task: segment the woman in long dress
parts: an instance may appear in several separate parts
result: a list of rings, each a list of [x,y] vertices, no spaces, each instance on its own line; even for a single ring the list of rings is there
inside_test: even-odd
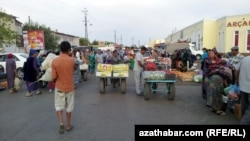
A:
[[[16,75],[16,63],[14,59],[13,60],[13,55],[11,54],[9,54],[7,55],[6,66],[7,81],[8,87],[9,89],[11,94],[12,94],[17,91],[16,90],[14,87],[14,83]]]
[[[88,57],[88,59],[90,63],[89,62],[90,73],[93,74],[95,70],[95,56],[93,52],[94,51],[91,51]]]
[[[230,84],[231,78],[231,74],[228,73],[224,68],[225,64],[223,64],[223,60],[216,56],[216,51],[212,50],[211,49],[208,53],[208,57],[204,62],[203,73],[204,71],[203,89],[205,90],[206,94],[206,104],[209,107],[211,107],[211,111],[216,113],[220,115],[224,115],[226,110],[224,105],[222,101],[222,97],[224,92],[223,90],[224,90],[226,84]],[[224,82],[228,81],[227,82],[227,83]]]

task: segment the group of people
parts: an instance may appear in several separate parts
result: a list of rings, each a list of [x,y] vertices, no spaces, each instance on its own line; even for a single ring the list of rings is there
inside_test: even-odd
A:
[[[242,114],[243,116],[241,120],[241,124],[250,124],[250,104],[249,106],[250,100],[250,90],[249,86],[250,82],[250,72],[249,74],[250,66],[250,56],[243,56],[239,51],[239,47],[235,46],[231,48],[231,52],[226,54],[224,57],[217,52],[216,48],[210,49],[203,48],[204,53],[202,57],[201,68],[203,72],[202,85],[202,95],[206,102],[206,106],[210,108],[212,112],[221,115],[225,115],[226,110],[228,105],[222,102],[222,97],[224,93],[224,89],[230,85],[238,85],[240,90],[239,102],[242,107]]]
[[[223,92],[224,86],[234,83],[238,84],[240,88],[243,116],[241,120],[241,124],[250,124],[250,90],[249,86],[250,80],[250,56],[245,57],[240,55],[236,46],[232,50],[232,58],[229,58],[228,62],[219,57],[218,53],[215,48],[207,51],[207,56],[202,60],[203,80],[202,86],[203,92],[203,98],[206,99],[206,105],[211,108],[212,111],[220,115],[225,114],[225,107],[221,101]],[[51,65],[52,73],[52,81],[55,85],[54,95],[55,93],[54,102],[59,124],[59,133],[62,134],[66,131],[70,131],[74,128],[71,124],[71,117],[74,106],[75,89],[74,74],[77,69],[76,64],[76,60],[72,55],[72,49],[70,43],[64,40],[60,45],[60,54],[53,60]],[[24,66],[24,78],[28,91],[26,96],[32,95],[31,93],[35,92],[35,94],[42,94],[37,83],[33,83],[37,81],[37,77],[41,72],[37,58],[38,52],[35,50],[30,50],[29,57]],[[147,52],[147,47],[141,47],[139,52],[136,53],[134,57],[134,64],[133,66],[136,95],[143,95],[143,91],[140,87],[141,81],[141,74],[144,69],[145,60],[143,56]],[[105,63],[103,57],[101,54],[101,50],[98,50],[96,55],[92,55],[96,66],[99,63],[116,64],[120,63],[122,60],[119,55],[117,50],[115,50],[106,56]],[[15,64],[12,60],[13,56],[9,53],[6,65],[7,72],[10,72],[7,78],[11,94],[15,91],[13,81],[16,75]],[[66,126],[63,119],[63,111],[66,110]],[[79,57],[79,54],[75,51],[74,56]],[[233,75],[233,70],[235,73],[235,78]],[[90,57],[87,58],[90,62]],[[91,62],[88,63],[91,67]],[[90,54],[85,54],[86,56]]]
[[[27,91],[26,95],[27,97],[32,96],[32,93],[34,93],[38,95],[42,93],[41,92],[39,89],[39,85],[40,84],[36,83],[37,79],[37,75],[38,77],[41,73],[40,67],[39,64],[37,57],[38,53],[36,50],[31,49],[29,55],[29,56],[24,64],[23,69],[24,74],[24,78],[23,78],[26,84],[28,93]],[[7,82],[9,90],[10,93],[12,94],[16,92],[17,92],[17,90],[15,84],[15,79],[18,79],[20,78],[17,78],[16,65],[15,59],[14,59],[12,54],[11,53],[7,55],[6,66]]]

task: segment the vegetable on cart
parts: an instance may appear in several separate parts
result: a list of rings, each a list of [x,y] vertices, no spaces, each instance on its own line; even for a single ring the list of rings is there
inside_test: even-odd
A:
[[[176,74],[167,69],[167,67],[161,67],[161,70],[155,70],[155,68],[153,64],[150,64],[150,67],[147,67],[147,64],[145,68],[147,70],[143,71],[143,78],[145,81],[144,88],[145,86],[144,98],[145,100],[149,100],[151,93],[155,93],[159,91],[164,92],[168,95],[167,96],[168,100],[174,100],[175,96],[175,90]],[[159,89],[158,84],[161,83],[165,84],[165,88],[161,89]],[[156,63],[155,66],[159,66]],[[156,67],[158,68],[160,67]],[[151,69],[148,69],[149,68]]]

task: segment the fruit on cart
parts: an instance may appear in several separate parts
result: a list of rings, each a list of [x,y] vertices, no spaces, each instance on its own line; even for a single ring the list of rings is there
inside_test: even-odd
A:
[[[144,71],[143,74],[143,78],[149,80],[164,80],[165,78],[165,72],[163,71]]]
[[[164,69],[166,79],[169,80],[175,80],[176,78],[176,73],[166,69],[165,71]]]
[[[149,71],[156,71],[157,69],[157,67],[155,63],[153,62],[147,62],[145,66],[145,69]]]

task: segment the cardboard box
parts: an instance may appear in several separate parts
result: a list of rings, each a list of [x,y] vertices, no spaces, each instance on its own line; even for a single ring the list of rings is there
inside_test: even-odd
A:
[[[242,117],[242,115],[241,104],[235,104],[234,114],[236,118],[240,120]]]
[[[179,78],[183,81],[193,81],[193,76],[191,75],[183,75]]]
[[[2,81],[4,82],[0,82],[0,86],[4,87],[4,88],[8,89],[8,85],[7,81]]]

